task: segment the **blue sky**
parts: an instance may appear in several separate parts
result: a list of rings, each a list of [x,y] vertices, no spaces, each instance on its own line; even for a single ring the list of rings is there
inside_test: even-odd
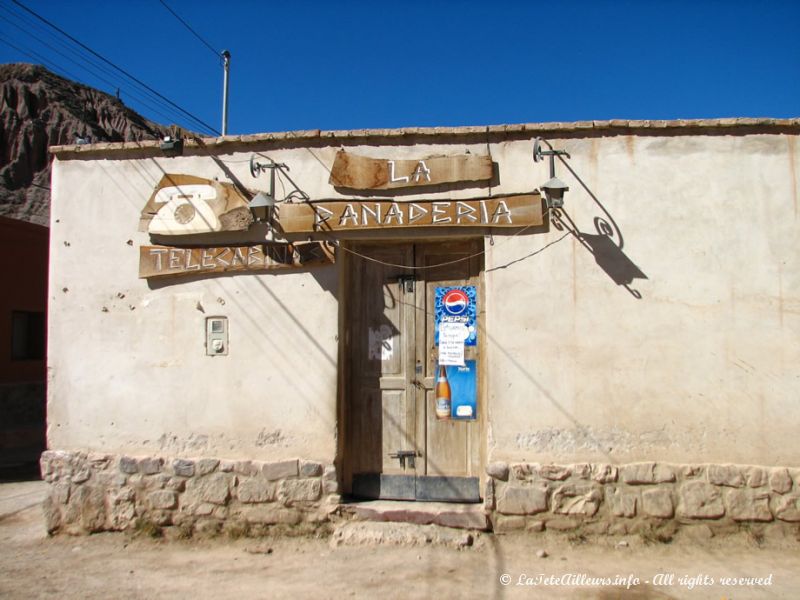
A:
[[[658,119],[748,116],[800,117],[800,2],[695,1],[583,2],[463,1],[347,2],[163,0],[216,49],[232,52],[229,134],[320,128],[331,129],[466,125],[602,119]],[[158,0],[101,1],[73,0],[19,0],[215,129],[220,129],[222,71],[219,58],[188,31]],[[149,118],[201,130],[158,99],[142,103],[146,93],[112,71],[105,72],[72,56],[63,42],[10,0],[0,0],[0,62],[43,62],[21,52],[45,58],[56,71],[114,94],[118,86],[123,101]]]

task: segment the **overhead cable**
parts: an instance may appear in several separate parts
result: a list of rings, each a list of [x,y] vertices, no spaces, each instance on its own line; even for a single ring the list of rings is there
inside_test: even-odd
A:
[[[26,6],[17,0],[10,0],[15,4],[60,33],[93,55],[123,74],[130,79],[151,92],[176,109],[207,130],[212,132],[217,135],[221,133],[215,128],[181,107],[171,100],[160,93],[108,59],[98,53],[48,20]]]

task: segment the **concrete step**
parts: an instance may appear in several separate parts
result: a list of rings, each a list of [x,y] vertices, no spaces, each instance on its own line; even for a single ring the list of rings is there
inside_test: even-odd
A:
[[[484,531],[489,530],[489,521],[482,504],[468,504],[433,502],[422,502],[376,500],[372,501],[354,502],[342,505],[342,511],[353,516],[357,520],[365,521],[407,523],[422,525],[434,524],[444,527]]]
[[[485,547],[485,537],[481,532],[443,527],[431,524],[423,525],[401,522],[346,521],[336,524],[330,540],[330,547],[335,548],[342,546],[375,546],[382,545],[405,546],[443,546],[458,549],[464,549],[472,547]]]

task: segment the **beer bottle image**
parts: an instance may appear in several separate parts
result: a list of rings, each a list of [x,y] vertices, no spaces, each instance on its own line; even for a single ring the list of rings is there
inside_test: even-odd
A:
[[[437,419],[449,419],[451,415],[451,389],[447,378],[446,367],[443,365],[439,365],[439,371],[435,389],[435,413]]]

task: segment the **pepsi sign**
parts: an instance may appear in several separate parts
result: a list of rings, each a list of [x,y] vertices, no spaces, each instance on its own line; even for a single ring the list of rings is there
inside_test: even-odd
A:
[[[475,286],[454,286],[452,287],[435,287],[434,306],[434,333],[435,343],[438,347],[439,339],[439,327],[441,323],[460,323],[466,326],[467,334],[464,344],[470,346],[477,345],[477,323],[476,319],[477,311],[477,290]]]
[[[445,312],[451,315],[460,315],[465,312],[469,305],[469,299],[463,291],[459,289],[451,289],[442,297],[442,305]]]

